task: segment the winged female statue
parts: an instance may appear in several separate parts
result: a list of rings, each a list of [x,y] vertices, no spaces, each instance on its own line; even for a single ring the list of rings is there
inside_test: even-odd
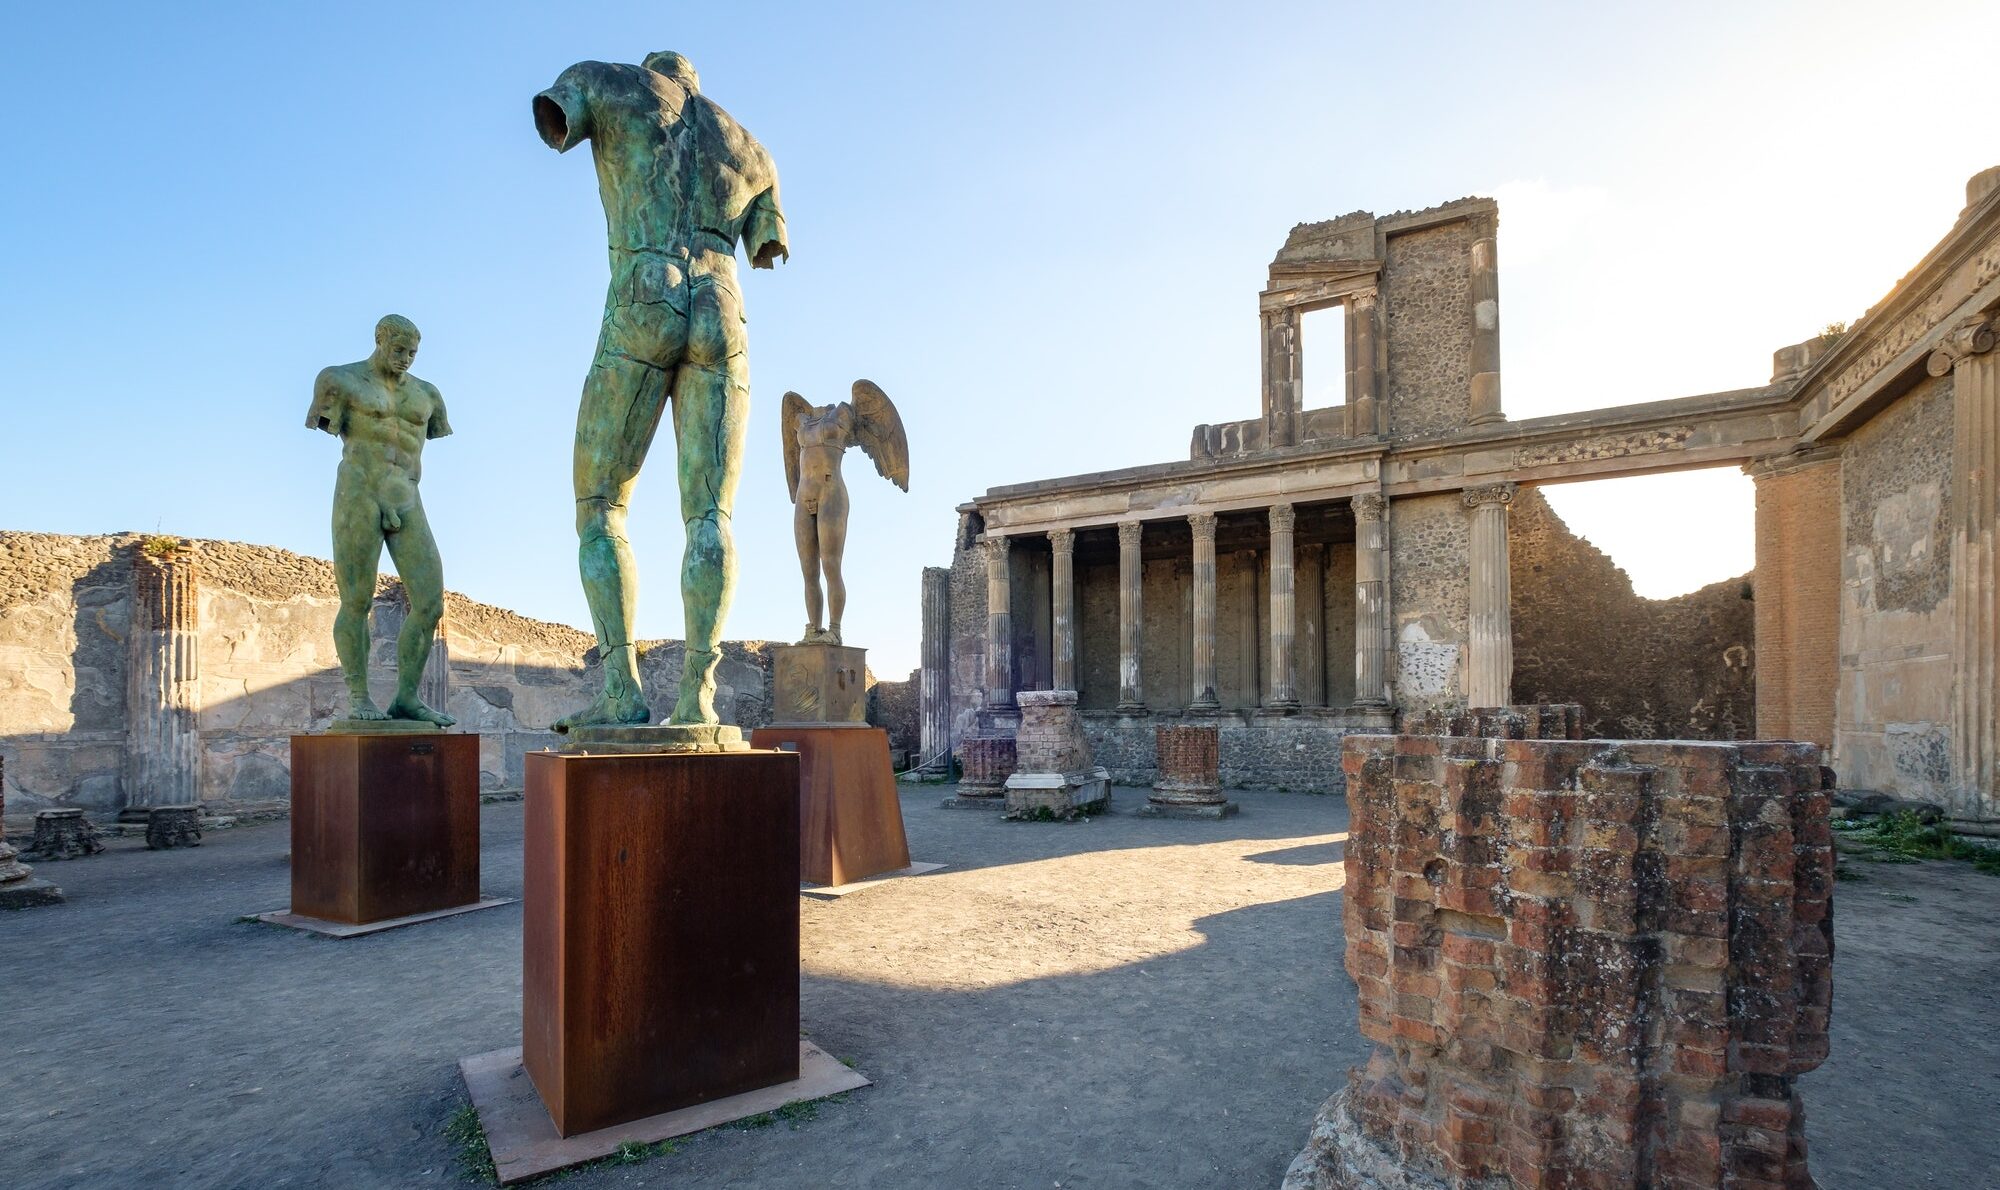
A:
[[[847,447],[859,445],[874,463],[879,473],[907,493],[909,472],[908,445],[900,417],[887,395],[872,382],[864,379],[853,382],[850,403],[814,407],[796,392],[786,392],[780,417],[787,482],[795,508],[794,531],[804,578],[808,623],[802,644],[840,644],[845,590],[840,566],[847,534],[849,499],[840,466]],[[821,591],[821,573],[825,578],[825,598]]]

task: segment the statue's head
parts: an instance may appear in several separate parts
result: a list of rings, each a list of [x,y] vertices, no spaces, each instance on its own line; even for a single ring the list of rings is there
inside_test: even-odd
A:
[[[673,51],[659,51],[647,55],[642,64],[644,68],[677,81],[692,94],[698,94],[700,90],[698,76],[695,69],[685,56]]]
[[[389,314],[380,319],[375,328],[376,356],[391,375],[399,377],[406,373],[411,367],[420,342],[420,335],[413,322],[401,315]]]

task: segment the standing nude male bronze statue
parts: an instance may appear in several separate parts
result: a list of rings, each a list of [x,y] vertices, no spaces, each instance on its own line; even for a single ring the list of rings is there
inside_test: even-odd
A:
[[[662,51],[638,65],[586,62],[573,65],[533,101],[535,124],[545,143],[560,152],[590,140],[607,224],[611,277],[597,353],[584,384],[576,430],[573,471],[581,574],[604,668],[604,690],[590,706],[555,723],[558,732],[579,726],[646,723],[651,716],[640,685],[633,634],[637,576],[625,527],[630,495],[659,423],[671,403],[686,542],[681,573],[687,657],[670,724],[715,724],[714,680],[721,631],[736,577],[730,521],[747,427],[749,396],[744,309],[736,275],[735,252],[741,242],[753,268],[768,268],[789,255],[775,169],[763,147],[721,108],[701,95],[695,71],[681,55]]]
[[[908,445],[898,413],[885,393],[872,382],[862,378],[851,386],[852,402],[814,408],[796,392],[786,392],[781,412],[784,464],[794,510],[795,539],[803,572],[808,620],[802,644],[841,644],[841,622],[845,604],[845,589],[841,566],[848,524],[849,495],[841,473],[841,461],[849,446],[859,445],[875,463],[879,473],[907,493],[909,474]],[[825,577],[826,621],[822,621],[821,572]]]
[[[416,692],[443,612],[442,565],[419,494],[423,442],[451,434],[445,406],[436,387],[408,373],[419,345],[419,331],[407,318],[391,314],[376,323],[374,352],[367,360],[325,368],[318,374],[306,425],[340,437],[344,448],[336,479],[332,524],[334,565],[341,605],[334,626],[336,649],[350,697],[349,720],[414,720],[445,728],[456,721],[424,704]],[[386,711],[375,706],[368,687],[369,615],[375,589],[381,552],[386,543],[409,599],[409,613],[399,633],[396,691]]]

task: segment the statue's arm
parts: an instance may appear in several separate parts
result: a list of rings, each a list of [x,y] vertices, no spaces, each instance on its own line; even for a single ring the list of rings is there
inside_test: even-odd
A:
[[[583,76],[584,64],[580,63],[564,71],[553,86],[533,97],[533,113],[537,131],[546,144],[559,152],[565,152],[590,137],[592,131],[588,98]]]
[[[305,423],[307,428],[321,430],[336,436],[341,435],[345,430],[346,408],[345,395],[340,385],[337,370],[330,367],[321,371],[315,381],[313,398]]]
[[[772,269],[778,259],[789,259],[785,220],[779,201],[775,180],[771,187],[753,199],[746,214],[742,242],[753,268]]]
[[[426,381],[426,388],[430,396],[432,410],[426,427],[426,438],[432,440],[448,436],[453,432],[448,420],[446,406],[438,389]]]

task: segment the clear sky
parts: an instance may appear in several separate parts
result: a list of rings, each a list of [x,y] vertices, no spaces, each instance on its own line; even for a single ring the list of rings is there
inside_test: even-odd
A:
[[[0,213],[0,527],[64,532],[155,531],[269,543],[324,557],[337,443],[302,426],[317,369],[366,356],[377,316],[406,313],[425,333],[415,371],[443,389],[457,434],[427,448],[424,490],[453,590],[549,620],[588,623],[574,567],[569,438],[606,284],[604,228],[587,151],[558,157],[534,136],[528,100],[571,62],[678,49],[778,162],[794,256],[772,273],[745,269],[755,413],[736,523],[744,576],[727,635],[795,640],[803,620],[776,424],[785,389],[830,403],[859,375],[877,380],[902,408],[915,462],[908,496],[852,455],[849,637],[885,675],[916,664],[920,566],[948,560],[955,504],[997,484],[1185,457],[1190,427],[1257,412],[1257,298],[1267,262],[1294,222],[1496,196],[1506,410],[1519,417],[1755,385],[1769,378],[1771,350],[1863,312],[1950,227],[1970,173],[2000,162],[1989,73],[1971,48],[2000,43],[2000,6],[1989,3],[1569,5],[1022,3],[989,5],[527,4],[14,5],[0,49],[11,98]],[[1656,596],[1750,568],[1750,485],[1729,471],[1551,489],[1560,510]],[[672,444],[662,437],[642,481],[631,523],[645,581],[641,634],[680,636]]]

